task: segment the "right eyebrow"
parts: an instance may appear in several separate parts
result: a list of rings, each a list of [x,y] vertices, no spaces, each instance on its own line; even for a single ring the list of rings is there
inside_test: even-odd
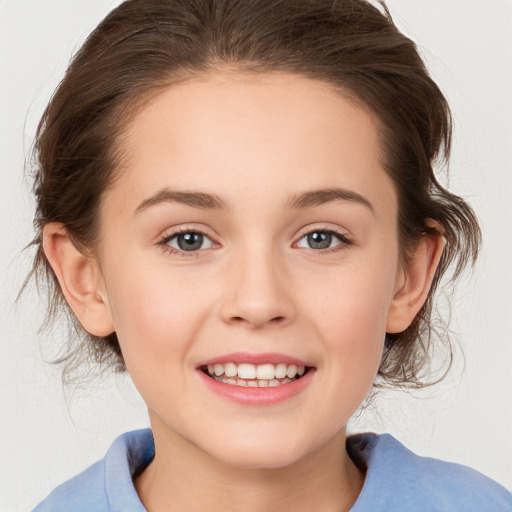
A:
[[[307,191],[293,196],[289,199],[289,206],[295,209],[299,209],[310,208],[334,201],[347,201],[360,204],[368,208],[374,216],[375,214],[375,210],[372,204],[367,198],[353,191],[340,188],[326,188],[328,189],[323,189]]]
[[[216,195],[204,192],[178,191],[166,188],[143,200],[134,211],[134,216],[154,206],[164,203],[179,203],[198,208],[209,209],[227,209],[228,207],[227,203],[220,197]]]

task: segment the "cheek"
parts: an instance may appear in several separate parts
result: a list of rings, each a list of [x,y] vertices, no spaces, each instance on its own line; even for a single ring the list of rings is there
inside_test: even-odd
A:
[[[377,334],[380,340],[380,335],[384,336],[387,316],[392,300],[394,289],[394,272],[385,269],[386,264],[376,262],[369,265],[354,266],[331,273],[330,278],[325,280],[323,287],[310,288],[309,293],[300,294],[307,300],[307,306],[312,312],[311,316],[318,318],[327,334],[328,338],[342,344],[349,343],[356,337],[362,342],[373,339]],[[391,264],[386,266],[394,268]]]
[[[205,306],[201,291],[194,283],[182,283],[174,279],[163,279],[161,271],[144,269],[144,270],[133,269],[129,278],[121,272],[112,275],[111,288],[114,292],[110,304],[115,327],[124,357],[130,373],[143,362],[147,361],[154,365],[171,365],[178,362],[186,351],[189,341],[193,339],[198,328]]]
[[[369,387],[374,380],[381,359],[385,335],[386,317],[384,308],[367,297],[360,297],[346,297],[342,299],[346,303],[346,307],[332,312],[330,316],[331,320],[325,338],[326,347],[330,353],[332,364],[343,376],[343,381],[349,381],[351,386],[357,388],[359,384],[365,388]]]
[[[185,407],[190,393],[190,373],[183,370],[190,365],[188,360],[190,349],[197,335],[204,309],[199,293],[192,287],[174,286],[173,280],[154,279],[146,272],[143,280],[130,279],[116,287],[116,294],[112,306],[115,326],[121,349],[128,372],[134,384],[150,409],[157,410],[168,409],[174,418],[179,407]],[[166,403],[162,406],[162,396],[167,397]]]
[[[356,396],[364,396],[372,384],[380,364],[385,336],[387,317],[393,294],[394,284],[394,272],[382,270],[394,268],[394,262],[376,262],[372,265],[367,265],[334,275],[322,293],[317,290],[306,296],[311,318],[324,341],[327,358],[331,367],[331,379],[353,390]]]

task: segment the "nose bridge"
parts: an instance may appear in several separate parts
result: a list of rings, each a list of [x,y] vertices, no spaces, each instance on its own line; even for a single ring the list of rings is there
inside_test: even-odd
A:
[[[279,251],[274,249],[270,241],[264,242],[260,239],[260,242],[248,243],[243,247],[239,247],[233,256],[229,273],[230,277],[222,307],[222,313],[224,320],[233,323],[242,324],[252,328],[258,328],[269,323],[282,325],[289,322],[294,315],[294,307],[289,292],[288,274]]]

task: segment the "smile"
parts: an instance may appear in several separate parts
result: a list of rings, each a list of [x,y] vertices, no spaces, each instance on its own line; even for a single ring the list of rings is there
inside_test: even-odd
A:
[[[219,382],[235,386],[244,387],[262,388],[267,387],[276,387],[291,383],[299,379],[308,372],[308,368],[304,366],[300,366],[292,364],[279,363],[274,365],[269,363],[257,365],[246,363],[236,364],[232,362],[221,364],[211,364],[201,367],[202,371],[211,378]]]

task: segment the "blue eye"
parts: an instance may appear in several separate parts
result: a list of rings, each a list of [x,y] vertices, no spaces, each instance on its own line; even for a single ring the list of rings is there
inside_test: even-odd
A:
[[[180,251],[191,252],[211,248],[214,244],[209,237],[201,233],[193,231],[189,231],[187,232],[177,233],[166,238],[162,243]]]
[[[345,235],[333,231],[323,230],[316,230],[318,231],[313,231],[301,237],[297,244],[298,247],[321,250],[324,249],[329,249],[343,244],[347,245],[351,243]]]

